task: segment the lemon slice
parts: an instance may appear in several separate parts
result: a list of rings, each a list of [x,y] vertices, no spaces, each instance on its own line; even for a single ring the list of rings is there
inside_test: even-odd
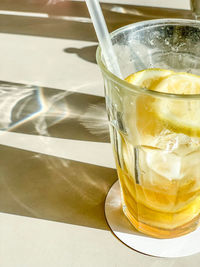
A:
[[[167,77],[165,77],[165,79],[152,89],[155,91],[176,94],[199,94],[200,92],[200,76],[188,73],[183,73],[179,72],[181,73],[173,73]]]
[[[186,134],[190,136],[196,137],[200,136],[200,101],[197,99],[168,99],[163,98],[156,101],[154,105],[157,115],[165,124],[168,128],[178,133],[182,133]],[[192,74],[186,73],[176,73],[170,75],[160,82],[153,90],[167,93],[182,94],[200,94],[200,77]]]
[[[154,136],[159,135],[163,128],[163,123],[157,115],[155,111],[154,103],[156,99],[155,97],[149,95],[141,94],[136,98],[135,105],[135,114],[132,118],[131,115],[127,118],[129,127],[133,136],[135,133],[135,129],[137,129],[138,135],[137,135],[140,140],[141,144],[147,145],[152,138],[150,137]],[[132,74],[125,79],[128,82],[138,86],[152,90],[165,78],[174,73],[174,72],[170,70],[158,69],[147,69],[136,73]]]
[[[137,117],[137,127],[142,134],[154,136],[160,134],[165,128],[177,133],[183,133],[190,136],[196,137],[200,137],[200,101],[193,99],[160,98],[152,96],[143,95],[138,98],[136,103]],[[158,69],[147,69],[131,75],[126,78],[126,81],[139,86],[155,91],[176,94],[200,94],[200,78],[199,76],[187,73],[176,73],[170,70]]]
[[[170,70],[160,69],[153,68],[155,69],[149,69],[140,71],[130,75],[125,79],[128,82],[138,86],[152,90],[165,78],[171,74],[175,73],[174,72]]]

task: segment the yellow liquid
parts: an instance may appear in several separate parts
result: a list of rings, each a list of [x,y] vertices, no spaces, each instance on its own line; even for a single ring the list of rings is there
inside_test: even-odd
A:
[[[127,118],[124,119],[128,132],[127,136],[118,131],[118,137],[115,135],[114,139],[118,138],[117,142],[115,140],[115,151],[117,164],[117,168],[121,190],[123,211],[135,228],[141,232],[159,238],[169,238],[179,236],[195,230],[198,226],[199,222],[200,202],[200,138],[196,136],[187,136],[187,132],[183,133],[177,132],[157,115],[152,108],[152,104],[157,100],[151,96],[143,96],[136,97],[135,103],[135,108],[134,113],[127,112]],[[134,138],[130,139],[131,132]],[[137,134],[137,141],[133,144],[136,137]],[[176,149],[172,148],[176,145]]]
[[[199,221],[200,199],[200,186],[196,184],[195,179],[185,177],[182,181],[176,180],[169,181],[163,177],[154,173],[148,174],[153,176],[153,182],[148,182],[148,180],[141,175],[140,178],[140,184],[137,184],[134,177],[127,170],[123,170],[118,166],[117,168],[121,187],[122,197],[122,201],[125,215],[126,215],[131,223],[140,231],[146,234],[161,238],[170,238],[185,234],[194,230],[197,228]]]

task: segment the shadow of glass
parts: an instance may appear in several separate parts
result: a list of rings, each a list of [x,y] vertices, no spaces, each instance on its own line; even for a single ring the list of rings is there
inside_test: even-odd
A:
[[[93,45],[95,46],[86,46],[82,48],[75,48],[71,47],[64,49],[65,54],[66,53],[75,54],[81,58],[89,62],[97,64],[96,59],[96,55],[97,45]]]
[[[114,169],[105,168],[64,159],[7,147],[0,145],[1,162],[0,169],[0,186],[1,190],[0,199],[0,212],[8,213],[55,221],[108,230],[104,215],[104,205],[105,197],[110,187],[116,179],[117,175]]]
[[[0,129],[6,130],[19,133],[32,134],[68,139],[109,143],[110,141],[107,116],[104,97],[73,92],[49,88],[40,88],[35,86],[31,86],[13,83],[4,82],[0,82]]]

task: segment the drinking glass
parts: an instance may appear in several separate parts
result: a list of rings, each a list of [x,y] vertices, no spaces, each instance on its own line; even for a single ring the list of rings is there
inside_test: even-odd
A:
[[[97,51],[97,61],[104,79],[106,105],[109,122],[111,142],[114,153],[120,186],[123,212],[136,229],[148,235],[160,238],[169,238],[179,236],[195,230],[199,226],[200,198],[200,94],[165,93],[149,90],[129,83],[117,77],[106,68],[100,47]],[[178,72],[185,72],[200,75],[200,22],[191,20],[175,19],[162,19],[141,22],[125,26],[111,33],[112,44],[117,57],[122,74],[124,78],[141,70],[154,68],[170,70]]]

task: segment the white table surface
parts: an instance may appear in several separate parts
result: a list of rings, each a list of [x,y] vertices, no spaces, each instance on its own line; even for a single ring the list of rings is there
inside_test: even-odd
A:
[[[103,81],[99,70],[95,62],[96,38],[85,8],[78,3],[55,1],[47,5],[47,1],[16,1],[0,1],[0,79],[3,83],[19,89],[22,84],[35,85],[32,89],[24,89],[24,94],[28,94],[28,98],[21,96],[20,101],[16,101],[16,96],[5,95],[0,90],[2,121],[1,125],[8,126],[10,121],[15,121],[15,125],[0,133],[0,170],[0,266],[5,267],[74,267],[94,267],[98,266],[105,267],[137,266],[146,267],[188,267],[199,266],[200,254],[178,259],[165,259],[147,256],[130,249],[113,236],[106,223],[104,216],[104,200],[107,192],[112,184],[117,178],[108,137],[105,111],[103,103]],[[147,5],[188,9],[188,1],[171,1],[135,0],[127,2],[137,5]],[[111,29],[115,23],[126,23],[140,19],[137,17],[130,17],[124,22],[122,16],[117,17],[106,17]],[[34,108],[32,102],[40,100],[40,108]],[[160,12],[158,7],[155,11],[156,16]],[[189,16],[187,12],[178,15]],[[144,18],[149,12],[144,10]]]

